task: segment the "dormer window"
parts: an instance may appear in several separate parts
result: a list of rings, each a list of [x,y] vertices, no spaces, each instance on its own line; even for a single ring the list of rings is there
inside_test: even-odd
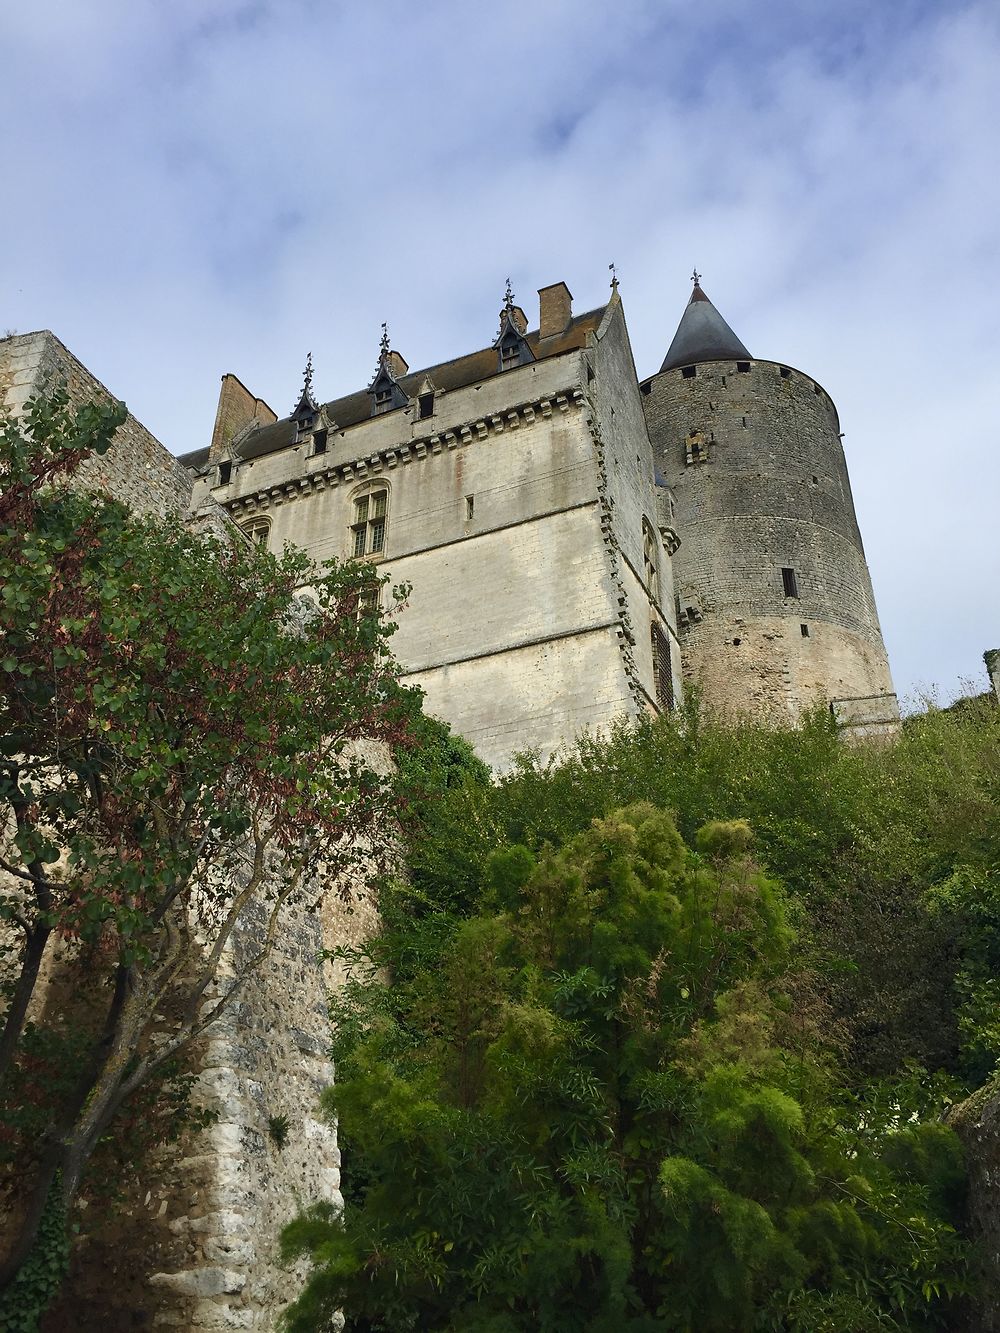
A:
[[[419,410],[419,420],[428,419],[433,415],[434,407],[434,392],[429,392],[419,396],[418,402]]]
[[[229,460],[219,462],[218,471],[218,485],[228,485],[231,480],[233,463]]]
[[[378,415],[391,411],[393,407],[393,393],[391,384],[385,384],[374,390],[373,415]]]
[[[328,437],[328,433],[326,429],[315,431],[313,435],[313,446],[312,451],[313,455],[318,455],[323,454],[327,451]]]
[[[512,340],[501,346],[500,352],[501,362],[500,369],[503,371],[515,368],[521,363],[520,354],[520,348],[518,342]]]
[[[498,371],[503,372],[531,362],[535,359],[524,334],[527,324],[522,310],[514,304],[513,292],[508,277],[504,306],[500,314],[500,325],[499,332],[493,344],[498,353]]]

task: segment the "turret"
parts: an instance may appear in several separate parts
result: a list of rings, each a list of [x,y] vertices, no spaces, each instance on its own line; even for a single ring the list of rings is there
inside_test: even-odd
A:
[[[718,713],[743,713],[778,721],[794,720],[818,699],[828,701],[842,725],[865,731],[897,724],[898,711],[850,488],[836,408],[826,391],[809,376],[778,362],[754,359],[706,295],[695,272],[694,289],[659,372],[640,386],[660,477],[673,493],[680,547],[674,561],[686,678],[700,686],[705,704]]]

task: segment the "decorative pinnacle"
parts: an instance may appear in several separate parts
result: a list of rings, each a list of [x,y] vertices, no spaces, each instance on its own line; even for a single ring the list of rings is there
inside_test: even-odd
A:
[[[313,364],[311,351],[307,353],[307,360],[304,375],[303,393],[307,395],[311,394],[312,389],[313,371]]]
[[[511,279],[508,275],[506,282],[504,308],[506,312],[511,312],[514,307],[514,296],[511,283]]]
[[[611,288],[613,292],[617,291],[619,285],[619,281],[617,277],[616,266],[614,262],[613,262],[608,265],[609,270],[612,274],[611,284]]]
[[[387,329],[387,322],[382,322],[381,326],[382,334],[380,344],[380,364],[385,363],[388,358],[390,350],[390,344]]]
[[[701,275],[698,273],[696,267],[692,274],[692,281],[695,287],[700,286]]]

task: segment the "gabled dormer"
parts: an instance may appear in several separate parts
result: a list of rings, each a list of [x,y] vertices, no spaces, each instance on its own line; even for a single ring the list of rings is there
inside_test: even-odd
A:
[[[298,444],[311,436],[316,427],[320,410],[312,389],[313,369],[311,351],[307,357],[303,388],[298,402],[291,415],[291,419],[295,424],[295,440]]]
[[[399,355],[391,351],[386,326],[383,322],[378,366],[374,377],[368,388],[368,392],[371,397],[371,415],[375,416],[387,413],[407,405],[409,400],[396,378],[400,367],[405,374],[405,363]]]
[[[498,354],[498,372],[506,371],[531,362],[535,359],[524,335],[527,324],[523,311],[515,305],[510,281],[508,277],[506,288],[504,306],[500,315],[500,330],[493,344]]]

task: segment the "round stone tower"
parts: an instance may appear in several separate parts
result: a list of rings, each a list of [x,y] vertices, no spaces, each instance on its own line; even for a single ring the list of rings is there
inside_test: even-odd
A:
[[[780,363],[754,359],[703,292],[696,273],[694,291],[659,372],[640,386],[661,482],[668,487],[681,544],[674,561],[685,676],[700,686],[704,701],[715,711],[789,721],[818,699],[828,700],[842,725],[861,731],[897,724],[899,716],[847,474],[836,408],[826,391],[808,375]]]

